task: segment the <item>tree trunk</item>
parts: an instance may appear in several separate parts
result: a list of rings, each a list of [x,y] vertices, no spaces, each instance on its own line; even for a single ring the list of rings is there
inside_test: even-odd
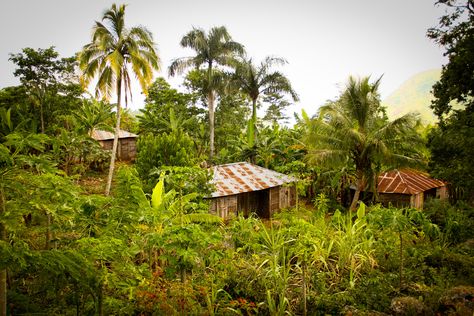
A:
[[[357,206],[357,202],[358,202],[360,197],[360,193],[364,188],[365,187],[363,178],[361,178],[357,180],[356,189],[355,193],[350,206],[350,211],[354,211],[355,210]]]
[[[118,143],[120,128],[120,123],[121,101],[121,83],[120,74],[117,83],[117,116],[114,139],[112,152],[109,170],[105,194],[107,196],[109,196],[111,188],[112,182],[115,166],[115,162],[117,151]]]
[[[253,134],[254,140],[254,144],[256,144],[257,140],[257,128],[256,124],[257,122],[257,118],[256,99],[255,99],[253,100],[252,101],[252,118],[253,130],[254,136]]]
[[[1,269],[0,272],[0,316],[6,316],[7,314],[7,269]],[[0,222],[0,240],[5,241],[6,243],[7,239],[6,226]],[[6,213],[6,207],[3,193],[3,189],[0,193],[0,207],[1,213]]]
[[[214,91],[211,90],[208,95],[208,99],[209,117],[210,137],[210,159],[212,160],[214,156],[215,151],[214,144],[214,102],[215,100]]]
[[[354,211],[356,209],[357,203],[359,200],[360,192],[361,192],[359,188],[356,189],[356,190],[350,206],[350,211]]]

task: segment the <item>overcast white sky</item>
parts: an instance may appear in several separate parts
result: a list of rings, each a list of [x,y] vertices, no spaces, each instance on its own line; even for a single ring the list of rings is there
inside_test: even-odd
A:
[[[208,29],[213,26],[225,25],[235,41],[242,43],[246,48],[248,55],[259,61],[268,55],[286,58],[289,63],[281,69],[290,79],[301,100],[290,109],[289,114],[304,108],[311,114],[327,100],[337,96],[341,85],[349,75],[370,75],[374,78],[384,74],[380,90],[382,97],[386,97],[411,76],[422,71],[440,67],[446,62],[441,48],[425,37],[427,28],[435,26],[444,10],[434,7],[434,0],[324,0],[241,0],[237,1],[215,0],[129,0],[126,15],[126,26],[144,25],[153,33],[162,62],[162,76],[167,77],[167,68],[173,58],[191,55],[179,46],[180,38],[194,26]],[[8,59],[10,53],[19,53],[23,47],[44,48],[54,45],[63,58],[71,56],[90,40],[91,29],[95,20],[99,20],[104,10],[115,1],[99,0],[0,0],[0,67],[1,71],[0,88],[18,84],[18,80],[13,76],[14,66]],[[135,110],[143,105],[143,99],[135,83],[134,103],[130,107]],[[182,79],[170,79],[173,86],[178,87]]]

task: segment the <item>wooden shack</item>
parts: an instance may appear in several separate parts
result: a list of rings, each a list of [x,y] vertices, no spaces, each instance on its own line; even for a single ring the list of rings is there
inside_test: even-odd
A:
[[[423,209],[424,201],[428,198],[432,198],[447,199],[447,189],[446,184],[442,181],[429,177],[429,175],[421,171],[409,169],[399,170],[395,169],[384,173],[378,177],[377,190],[379,197],[379,201],[386,206],[390,204],[397,207],[411,207],[419,209]]]
[[[215,166],[213,168],[213,178],[212,183],[215,189],[211,196],[210,212],[224,218],[234,215],[241,214],[248,217],[253,212],[262,218],[269,218],[276,212],[282,209],[296,205],[296,191],[295,187],[292,183],[296,181],[295,178],[258,166],[245,162],[234,163]]]
[[[129,131],[120,130],[117,151],[117,159],[124,161],[134,161],[136,157],[136,140],[138,135],[128,132]],[[103,149],[112,150],[113,146],[114,137],[114,133],[108,131],[98,130],[94,130],[91,137],[99,142]]]

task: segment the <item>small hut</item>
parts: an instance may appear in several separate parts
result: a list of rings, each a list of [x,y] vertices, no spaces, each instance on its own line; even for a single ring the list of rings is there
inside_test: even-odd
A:
[[[377,190],[380,202],[385,205],[391,204],[398,207],[413,207],[419,209],[423,209],[424,200],[429,197],[432,198],[447,199],[447,190],[446,183],[436,179],[429,177],[429,175],[420,171],[408,169],[400,170],[395,169],[381,174],[378,178]]]
[[[123,130],[119,130],[119,136],[117,152],[117,159],[124,161],[131,161],[135,160],[136,154],[136,141],[137,135]],[[114,133],[106,131],[100,130],[94,130],[91,137],[99,142],[103,149],[112,150],[113,146],[114,137]]]
[[[296,181],[295,178],[258,166],[245,162],[234,163],[215,166],[213,168],[213,177],[212,184],[216,187],[210,198],[211,201],[210,212],[219,216],[225,218],[232,214],[236,215],[240,214],[247,216],[252,212],[256,212],[259,217],[264,218],[270,218],[273,213],[287,207],[296,205],[296,188],[291,183]]]

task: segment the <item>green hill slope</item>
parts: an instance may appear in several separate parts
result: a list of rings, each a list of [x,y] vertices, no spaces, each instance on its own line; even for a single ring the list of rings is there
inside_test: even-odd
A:
[[[430,91],[431,91],[433,84],[439,80],[441,72],[441,69],[434,69],[417,74],[406,81],[396,90],[382,101],[383,105],[387,107],[387,113],[390,119],[396,118],[409,112],[419,112],[424,123],[433,123],[437,121],[437,119],[430,108],[431,101],[433,97]]]

